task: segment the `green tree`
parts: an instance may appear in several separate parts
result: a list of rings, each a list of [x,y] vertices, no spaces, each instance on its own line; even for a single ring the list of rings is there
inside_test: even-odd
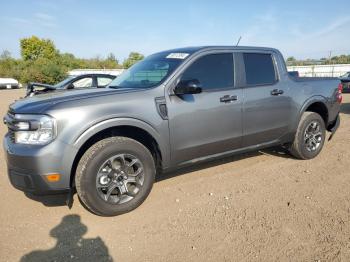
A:
[[[12,58],[10,52],[6,50],[5,50],[1,53],[0,58],[0,77],[11,78],[19,79],[21,74],[21,61]]]
[[[52,40],[48,39],[41,39],[35,36],[33,36],[28,38],[24,38],[20,40],[21,54],[24,61],[34,61],[38,59],[39,58],[54,59],[58,57],[59,56],[59,52],[56,48]]]
[[[292,62],[296,61],[295,57],[291,56],[292,57],[288,57],[287,60],[288,62]]]
[[[58,62],[60,66],[65,68],[66,71],[68,71],[72,69],[83,68],[87,68],[86,63],[81,59],[76,58],[73,54],[69,53],[64,53],[59,56]]]
[[[287,65],[296,65],[297,63],[297,59],[296,61],[295,57],[291,56],[292,57],[288,57],[286,60]]]
[[[1,61],[2,60],[9,59],[13,58],[11,56],[11,53],[7,50],[3,50],[3,51],[0,56]]]
[[[115,62],[117,65],[119,63],[118,59],[116,57],[113,53],[109,53],[106,60],[111,62]]]
[[[57,60],[53,60],[45,58],[39,58],[33,62],[31,61],[23,61],[23,66],[21,78],[22,83],[34,82],[38,82],[50,84],[54,84],[60,81],[66,77],[67,72],[66,68],[60,65]]]
[[[124,60],[123,65],[124,68],[128,68],[130,67],[137,62],[143,59],[144,57],[143,55],[137,52],[131,52],[126,60]]]

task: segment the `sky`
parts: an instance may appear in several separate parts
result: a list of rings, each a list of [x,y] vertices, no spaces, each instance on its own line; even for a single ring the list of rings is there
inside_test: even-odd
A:
[[[145,55],[168,49],[189,46],[214,45],[236,45],[238,38],[242,37],[239,45],[250,46],[266,46],[280,49],[285,57],[293,56],[299,59],[328,57],[330,55],[350,54],[350,4],[348,0],[318,1],[314,0],[274,1],[255,0],[238,1],[176,0],[170,1],[164,0],[130,1],[106,0],[92,1],[84,0],[0,0],[0,52],[7,49],[15,57],[20,57],[19,39],[33,35],[53,40],[60,52],[69,52],[78,57],[89,58],[98,56],[105,57],[109,53],[114,53],[119,60],[123,60],[132,51],[140,52]]]

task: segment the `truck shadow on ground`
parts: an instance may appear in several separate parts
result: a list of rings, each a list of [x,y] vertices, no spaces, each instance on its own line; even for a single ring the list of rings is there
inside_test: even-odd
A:
[[[293,158],[284,147],[273,147],[257,151],[230,156],[218,159],[200,163],[189,166],[183,167],[174,171],[158,175],[155,182],[158,182],[175,177],[185,175],[189,173],[225,164],[241,160],[248,158],[255,157],[262,155],[268,155],[277,157],[288,158]],[[73,196],[76,192],[72,190],[71,194],[41,196],[33,195],[29,193],[25,193],[26,197],[32,200],[42,203],[43,205],[52,207],[57,206],[67,206],[71,208],[73,204]],[[80,201],[79,201],[82,205],[84,204]]]
[[[68,194],[64,194],[44,195],[45,196],[38,195],[34,195],[30,193],[24,192],[25,196],[30,199],[41,203],[45,206],[51,207],[60,206],[67,206],[70,208],[72,207],[73,203],[73,196],[75,192],[74,190],[72,193]]]
[[[205,169],[214,167],[233,162],[245,159],[262,155],[268,155],[272,156],[285,158],[289,158],[294,159],[288,152],[286,148],[280,147],[271,147],[273,148],[262,149],[262,150],[230,156],[223,158],[201,163],[181,168],[177,170],[168,173],[162,174],[156,178],[156,182],[160,182],[160,181],[183,175]]]
[[[50,236],[57,239],[57,243],[52,249],[44,250],[35,250],[23,256],[20,261],[22,262],[53,261],[113,261],[112,257],[109,254],[108,249],[104,242],[100,237],[92,238],[83,238],[83,236],[87,231],[87,226],[82,223],[79,215],[68,215],[63,217],[61,223],[55,227],[50,232]]]

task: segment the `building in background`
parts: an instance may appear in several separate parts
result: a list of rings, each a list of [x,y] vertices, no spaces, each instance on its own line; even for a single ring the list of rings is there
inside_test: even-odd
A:
[[[288,71],[298,71],[300,77],[339,77],[350,71],[350,64],[336,64],[332,65],[319,65],[297,66],[288,66]]]
[[[123,69],[75,69],[68,72],[68,75],[72,76],[76,76],[84,74],[108,74],[118,76],[125,70]]]

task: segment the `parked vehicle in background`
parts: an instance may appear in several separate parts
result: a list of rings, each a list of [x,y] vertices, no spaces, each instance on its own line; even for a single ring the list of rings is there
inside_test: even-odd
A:
[[[31,96],[52,91],[57,91],[77,89],[103,88],[107,86],[112,80],[116,78],[116,75],[104,74],[79,74],[81,75],[70,76],[55,85],[51,85],[39,83],[29,83],[27,87],[27,96]]]
[[[349,93],[350,91],[350,72],[348,72],[346,73],[340,77],[340,79],[343,85],[343,92],[345,93]]]
[[[122,74],[122,72],[126,69],[75,69],[68,71],[68,75],[73,76],[83,75],[90,74],[104,74],[113,75],[117,77]]]
[[[310,78],[290,78],[283,58],[279,51],[273,48],[214,46],[175,49],[154,54],[137,63],[111,82],[107,88],[88,91],[62,92],[22,99],[11,104],[4,120],[8,127],[4,142],[9,178],[15,188],[36,194],[51,194],[76,190],[80,199],[89,210],[99,215],[112,216],[131,211],[140,205],[149,194],[157,174],[206,160],[278,145],[284,145],[293,156],[299,159],[312,159],[320,153],[326,140],[326,131],[331,132],[330,139],[340,124],[339,114],[342,97],[342,86],[338,79]]]
[[[0,78],[0,89],[17,89],[21,87],[21,84],[16,80],[12,78]]]

